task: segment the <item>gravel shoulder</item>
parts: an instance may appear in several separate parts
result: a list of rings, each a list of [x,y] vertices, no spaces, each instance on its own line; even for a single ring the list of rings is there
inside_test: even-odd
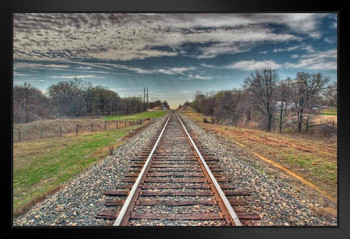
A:
[[[249,190],[254,193],[246,199],[249,203],[251,210],[258,213],[263,219],[254,222],[254,226],[337,226],[337,218],[328,213],[326,208],[337,208],[330,200],[319,193],[305,186],[296,180],[286,175],[260,160],[253,155],[232,142],[218,136],[211,132],[206,131],[190,119],[182,114],[182,118],[188,128],[192,131],[191,135],[195,136],[202,146],[213,153],[220,159],[219,166],[224,169],[228,176],[236,185],[238,190]]]
[[[106,198],[102,193],[107,190],[115,190],[120,181],[127,172],[132,158],[151,142],[152,137],[156,135],[157,131],[166,119],[168,114],[155,120],[137,134],[129,139],[121,146],[114,151],[112,155],[86,169],[83,173],[71,180],[63,186],[61,190],[39,203],[35,205],[26,213],[18,217],[13,219],[13,226],[103,226],[107,225],[105,220],[95,218],[96,212],[109,209],[103,205]]]

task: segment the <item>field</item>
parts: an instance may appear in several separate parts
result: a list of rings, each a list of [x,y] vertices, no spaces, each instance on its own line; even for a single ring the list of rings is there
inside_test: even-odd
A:
[[[321,111],[321,115],[329,115],[336,116],[337,114],[337,109],[325,109]]]
[[[137,120],[144,119],[159,117],[165,114],[167,111],[154,111],[150,112],[144,112],[136,114],[128,115],[124,115],[101,117],[65,118],[53,119],[36,121],[20,124],[14,124],[13,129],[13,141],[15,142],[27,140],[33,140],[37,139],[44,138],[60,137],[60,135],[76,135],[76,128],[78,125],[78,134],[90,132],[92,127],[93,132],[108,130],[115,130],[116,127],[121,128],[125,127],[125,119],[128,126],[133,123],[138,123]],[[118,120],[118,126],[114,121]]]
[[[77,175],[89,166],[105,157],[114,149],[123,144],[126,139],[130,134],[130,132],[144,126],[144,124],[123,128],[97,132],[87,132],[76,135],[75,134],[58,137],[19,142],[13,143],[13,202],[14,216],[20,215],[27,210],[34,204],[56,191],[66,182],[73,177]],[[145,118],[145,115],[152,118],[162,116],[165,112],[158,113],[138,115],[133,118]],[[84,124],[84,119],[75,119],[80,121],[80,123]],[[86,119],[89,123],[91,119]]]
[[[147,111],[149,112],[144,112],[136,114],[130,115],[109,116],[104,117],[105,120],[137,120],[141,119],[158,117],[162,116],[168,112],[166,111]]]
[[[282,170],[287,174],[295,178],[320,192],[328,197],[333,201],[336,201],[337,193],[337,143],[333,141],[328,141],[325,139],[318,139],[308,136],[297,134],[292,135],[272,133],[254,129],[243,128],[239,128],[232,126],[228,126],[208,124],[203,124],[203,115],[195,112],[188,107],[183,113],[196,121],[204,128],[213,132],[233,142],[252,153],[260,159]]]

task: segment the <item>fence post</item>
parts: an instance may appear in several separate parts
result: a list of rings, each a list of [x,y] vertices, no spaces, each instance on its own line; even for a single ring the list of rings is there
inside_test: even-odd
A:
[[[78,125],[76,125],[76,135],[78,135]]]
[[[116,129],[118,129],[118,120],[116,120]]]
[[[127,120],[125,118],[125,127],[127,127]]]
[[[103,122],[105,123],[104,125],[104,129],[106,132],[106,125],[107,121]]]
[[[93,123],[91,123],[91,132],[93,132]]]
[[[59,137],[61,137],[62,136],[61,127],[60,125],[59,130]]]
[[[41,138],[42,140],[42,128],[40,128],[40,132]]]
[[[21,139],[21,131],[19,129],[18,134],[19,132],[18,136],[18,140],[20,143]]]

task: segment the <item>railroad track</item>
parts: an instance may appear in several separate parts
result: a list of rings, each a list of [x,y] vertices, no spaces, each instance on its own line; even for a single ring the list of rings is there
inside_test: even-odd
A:
[[[241,199],[252,194],[247,191],[236,191],[234,185],[217,165],[219,159],[215,158],[213,154],[206,152],[190,135],[177,112],[172,110],[157,137],[153,139],[150,147],[146,148],[132,160],[132,164],[128,174],[122,180],[123,184],[117,185],[115,190],[110,190],[102,193],[112,198],[105,201],[105,206],[113,208],[111,210],[99,212],[95,217],[114,221],[112,226],[127,226],[140,225],[144,226],[157,225],[204,225],[227,226],[245,226],[247,221],[261,219],[256,212],[249,212],[243,207],[249,203]]]

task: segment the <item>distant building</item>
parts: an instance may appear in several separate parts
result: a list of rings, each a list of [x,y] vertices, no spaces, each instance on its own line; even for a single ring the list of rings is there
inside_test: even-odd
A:
[[[281,101],[277,101],[275,105],[278,110],[281,109],[282,104]],[[293,108],[293,105],[295,105],[290,103],[287,105],[287,109],[289,109]],[[286,106],[284,102],[283,107],[284,109]]]

